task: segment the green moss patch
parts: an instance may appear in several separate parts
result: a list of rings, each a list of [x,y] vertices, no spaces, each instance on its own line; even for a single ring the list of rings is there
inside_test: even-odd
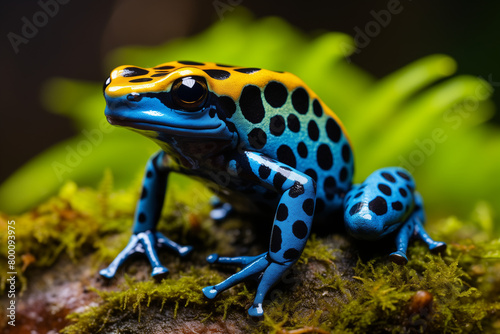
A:
[[[209,205],[202,201],[189,206],[173,200],[166,206],[159,225],[161,231],[178,241],[196,245],[193,256],[182,261],[170,253],[162,253],[162,260],[171,271],[170,277],[159,282],[149,278],[150,267],[146,260],[133,261],[118,272],[117,279],[107,283],[94,279],[92,289],[99,294],[98,303],[70,315],[72,324],[64,329],[65,333],[93,333],[190,332],[186,329],[194,326],[200,330],[239,333],[384,333],[388,332],[431,333],[494,332],[500,329],[500,240],[494,236],[494,221],[492,211],[486,203],[479,203],[467,222],[453,217],[428,223],[428,228],[432,235],[448,243],[448,250],[442,255],[431,254],[421,242],[413,242],[408,251],[409,262],[405,267],[389,263],[383,242],[363,246],[341,233],[312,235],[301,258],[284,276],[269,294],[265,303],[266,317],[257,320],[249,317],[246,311],[253,301],[256,285],[252,283],[241,284],[222,293],[214,300],[207,300],[201,292],[202,288],[219,282],[239,269],[206,264],[205,257],[212,252],[228,255],[254,255],[266,250],[268,242],[259,237],[252,219],[232,218],[222,223],[215,223],[208,218]],[[64,254],[78,266],[84,255],[90,255],[97,271],[112,260],[129,239],[138,186],[125,191],[113,191],[111,174],[107,173],[97,189],[81,188],[70,182],[63,186],[58,195],[28,213],[14,217],[2,216],[2,224],[14,218],[17,227],[17,253],[20,258],[33,257],[18,264],[18,273],[25,269],[23,277],[30,279],[30,268],[58,268],[52,264]],[[6,234],[2,231],[1,239],[6,241]]]

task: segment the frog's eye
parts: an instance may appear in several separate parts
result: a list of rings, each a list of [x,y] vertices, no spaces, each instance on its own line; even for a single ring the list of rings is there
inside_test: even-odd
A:
[[[208,90],[206,82],[204,78],[198,77],[185,77],[175,81],[172,87],[171,92],[172,99],[175,105],[181,110],[192,111],[196,111],[201,109],[204,105],[206,101],[208,94]]]
[[[138,93],[134,93],[136,92],[129,94],[127,96],[127,100],[133,102],[138,102],[142,99],[142,95]]]

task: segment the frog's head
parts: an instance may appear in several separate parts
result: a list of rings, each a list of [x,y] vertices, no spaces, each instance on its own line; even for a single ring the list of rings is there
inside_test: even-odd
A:
[[[153,68],[141,68],[133,66],[121,66],[112,71],[104,86],[104,94],[107,105],[105,111],[106,117],[111,124],[126,127],[153,139],[162,146],[180,142],[197,141],[216,141],[224,146],[234,145],[237,139],[237,135],[227,118],[230,112],[213,91],[212,87],[217,84],[202,68],[194,66],[191,62],[173,62],[160,65]]]

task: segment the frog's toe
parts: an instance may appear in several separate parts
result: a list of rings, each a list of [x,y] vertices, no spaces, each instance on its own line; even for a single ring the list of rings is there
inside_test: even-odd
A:
[[[217,263],[218,264],[224,264],[229,265],[240,266],[244,267],[260,258],[265,257],[265,253],[255,256],[249,256],[227,257],[222,257],[215,253],[210,255],[206,259],[208,263],[213,264]]]
[[[262,317],[264,313],[264,311],[262,303],[258,303],[251,306],[248,311],[248,314],[253,317]]]
[[[215,253],[214,254],[210,254],[206,259],[208,263],[213,264],[217,262],[219,258],[219,255]]]
[[[153,268],[151,275],[153,277],[156,279],[161,279],[165,277],[169,272],[169,271],[166,267],[162,266],[157,266]]]
[[[99,274],[103,277],[110,279],[114,277],[119,267],[129,258],[134,254],[137,253],[143,252],[143,248],[137,235],[132,235],[126,247],[119,253],[108,267],[99,271]]]
[[[193,248],[193,246],[183,246],[178,249],[179,256],[184,257],[188,255],[192,252]]]
[[[395,263],[399,265],[406,265],[408,261],[406,254],[400,251],[397,251],[390,254],[389,257],[392,262]]]
[[[168,248],[176,252],[179,256],[184,257],[188,255],[193,249],[193,247],[188,245],[186,246],[181,245],[171,240],[160,232],[156,232],[155,234],[156,240],[156,244],[158,248]]]
[[[443,242],[435,242],[434,244],[429,246],[429,250],[434,254],[441,253],[441,254],[445,252],[447,248],[447,244]]]
[[[203,292],[207,298],[213,298],[219,293],[247,279],[255,277],[261,273],[269,266],[270,262],[264,256],[258,258],[254,261],[246,266],[241,270],[237,273],[230,276],[230,277],[214,286],[210,286],[203,289]],[[241,265],[240,258],[217,258],[215,263],[223,263],[236,264]],[[221,262],[221,259],[229,261],[230,262]],[[213,259],[215,259],[216,253]],[[236,259],[236,262],[233,260]]]
[[[218,293],[217,288],[216,290],[215,286],[208,286],[204,288],[203,287],[202,291],[205,296],[210,299],[212,299],[216,297]]]
[[[100,270],[99,273],[102,277],[109,279],[113,278],[115,274],[115,271],[110,270],[109,268],[107,268]]]

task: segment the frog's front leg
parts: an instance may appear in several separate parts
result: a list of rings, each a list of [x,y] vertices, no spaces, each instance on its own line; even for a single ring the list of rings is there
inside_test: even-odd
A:
[[[99,274],[107,278],[112,278],[115,274],[118,268],[131,256],[137,253],[145,254],[148,258],[152,266],[152,277],[158,277],[168,273],[168,269],[161,264],[157,254],[157,248],[166,247],[171,249],[181,256],[185,256],[192,250],[192,246],[182,246],[169,239],[159,232],[155,231],[156,225],[160,216],[165,194],[169,169],[162,166],[162,161],[165,153],[162,151],[155,155],[148,161],[140,199],[137,205],[134,220],[133,234],[130,239],[127,245],[107,268],[101,270]]]
[[[204,288],[203,293],[209,298],[213,298],[219,293],[245,280],[252,278],[258,278],[259,282],[256,295],[252,306],[248,311],[251,316],[263,316],[263,301],[268,291],[281,277],[286,270],[298,260],[304,248],[310,232],[314,210],[316,193],[316,185],[312,178],[277,161],[260,154],[252,152],[247,152],[239,158],[238,164],[241,169],[239,173],[241,177],[279,193],[281,197],[275,214],[268,252],[254,257],[238,257],[234,258],[220,257],[214,253],[206,259],[211,263],[223,263],[244,266],[242,270],[217,285]]]
[[[425,220],[422,198],[415,190],[414,180],[408,172],[401,168],[392,167],[378,170],[370,175],[363,184],[354,186],[347,194],[344,205],[345,209],[344,216],[345,225],[348,232],[357,239],[376,240],[395,232],[395,240],[397,251],[390,254],[390,259],[397,264],[407,264],[406,252],[410,238],[416,236],[425,242],[431,251],[438,252],[446,250],[446,243],[433,241],[423,228]]]

